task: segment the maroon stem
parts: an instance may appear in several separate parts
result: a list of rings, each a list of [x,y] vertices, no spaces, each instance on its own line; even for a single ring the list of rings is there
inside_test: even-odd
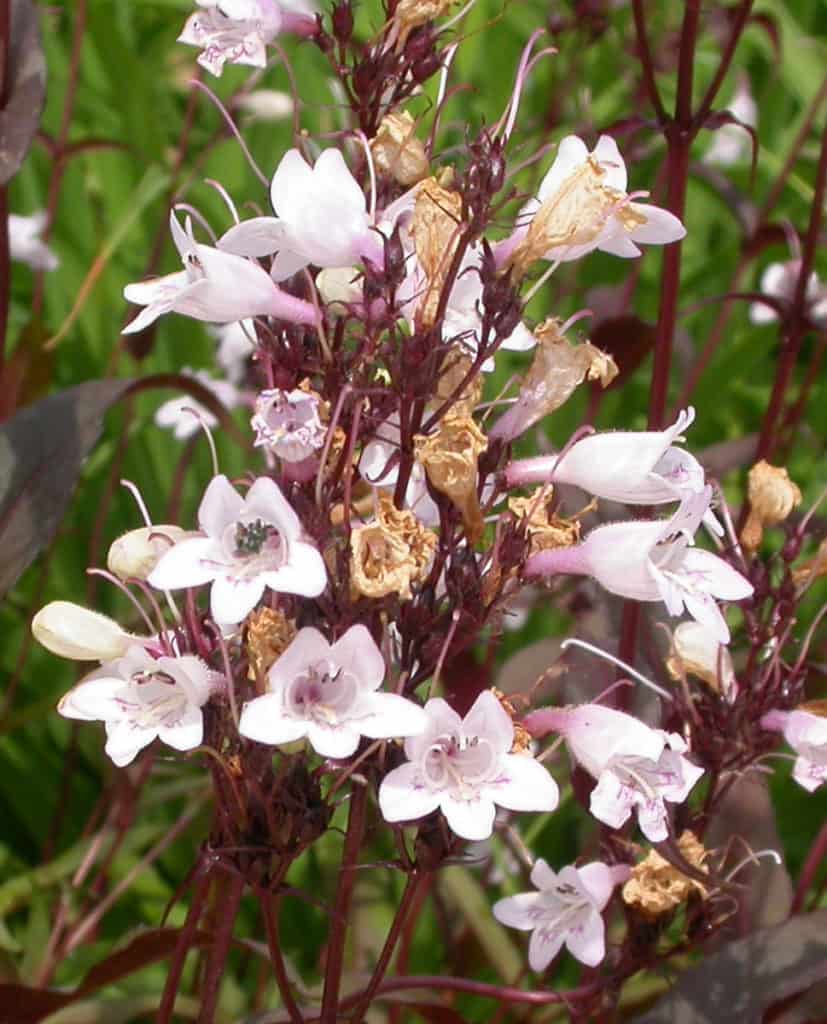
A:
[[[219,875],[220,891],[220,904],[217,908],[216,924],[200,995],[200,1008],[198,1024],[213,1024],[219,996],[221,983],[226,967],[226,962],[233,936],[234,927],[245,884],[243,877],[234,873]]]
[[[668,122],[669,118],[661,100],[657,87],[654,70],[654,64],[649,43],[644,10],[643,0],[633,0],[633,12],[637,41],[637,47],[647,94],[654,109],[659,122],[664,125]]]
[[[797,883],[790,910],[790,916],[797,914],[803,909],[805,899],[820,866],[827,856],[827,824],[824,824],[819,832],[809,851]]]
[[[540,1006],[544,1005],[566,1003],[590,997],[595,993],[597,986],[605,984],[605,979],[573,989],[560,992],[530,991],[508,986],[501,986],[458,977],[420,975],[396,977],[385,980],[379,987],[379,993],[421,989],[463,992],[485,998]]]
[[[203,912],[207,895],[211,881],[211,874],[205,870],[197,879],[190,906],[183,926],[179,934],[175,949],[172,956],[157,1016],[157,1024],[170,1024],[187,954],[192,947],[197,927]]]
[[[336,1024],[339,1010],[339,993],[341,983],[348,918],[356,876],[356,871],[366,823],[367,789],[361,785],[353,788],[350,802],[348,822],[339,874],[339,878],[327,951],[324,985],[320,1020],[322,1024]]]
[[[304,1017],[293,995],[291,983],[286,969],[281,947],[278,922],[279,906],[279,898],[268,891],[260,891],[259,896],[261,909],[265,927],[270,957],[282,1001],[293,1024],[303,1024]]]

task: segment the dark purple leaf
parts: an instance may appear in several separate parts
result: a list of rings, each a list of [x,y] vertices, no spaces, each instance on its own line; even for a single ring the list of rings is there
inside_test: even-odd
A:
[[[697,965],[680,976],[672,990],[651,1010],[635,1020],[640,1024],[719,1024],[724,1021],[761,1022],[765,1010],[773,1004],[806,990],[827,976],[827,908],[813,913],[795,917],[779,925],[758,931],[707,956]]]
[[[45,100],[46,76],[46,63],[42,49],[36,7],[32,0],[11,0],[11,31],[8,46],[8,91],[5,107],[0,112],[0,186],[4,185],[16,174],[26,155],[37,130]]]

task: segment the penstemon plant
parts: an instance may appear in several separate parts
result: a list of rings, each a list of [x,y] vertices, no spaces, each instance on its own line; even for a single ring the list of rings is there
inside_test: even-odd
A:
[[[139,340],[162,317],[186,317],[215,326],[217,376],[180,367],[194,390],[161,406],[155,421],[183,441],[209,444],[213,465],[194,516],[157,521],[131,482],[144,522],[111,543],[104,578],[128,596],[135,616],[122,622],[65,599],[45,604],[32,619],[33,636],[56,656],[98,664],[59,700],[60,716],[105,726],[105,755],[139,787],[179,758],[209,816],[192,863],[175,885],[187,913],[168,946],[156,1020],[168,1024],[194,989],[199,1021],[222,1020],[221,995],[249,903],[258,908],[258,954],[268,965],[255,1002],[263,1022],[398,1020],[405,1007],[435,1021],[454,993],[485,998],[487,1020],[614,1020],[640,975],[674,971],[733,937],[753,866],[781,852],[740,847],[715,829],[744,780],[769,772],[780,737],[794,754],[793,779],[809,792],[827,780],[827,721],[807,684],[820,618],[801,636],[801,602],[827,571],[825,553],[801,557],[818,524],[786,470],[770,462],[793,437],[804,407],[785,410],[787,387],[805,337],[823,334],[825,294],[814,267],[827,172],[827,140],[819,153],[810,223],[785,263],[768,268],[749,309],[754,323],[780,322],[779,367],[740,512],[690,448],[705,411],[683,399],[669,416],[683,238],[693,230],[686,199],[690,146],[702,128],[728,129],[708,155],[707,167],[739,160],[755,114],[742,95],[739,116],[712,111],[753,5],[730,7],[726,42],[707,94],[693,100],[692,73],[700,31],[700,4],[683,5],[674,114],[662,100],[644,3],[631,4],[644,94],[666,145],[666,196],[622,156],[632,122],[587,139],[561,127],[553,156],[520,141],[521,101],[540,65],[556,59],[540,28],[526,39],[498,120],[465,126],[461,144],[442,145],[471,9],[446,0],[389,0],[366,38],[350,0],[317,10],[308,0],[200,0],[179,34],[209,76],[239,64],[253,69],[253,85],[300,47],[316,47],[328,63],[344,127],[314,136],[301,129],[302,74],[294,75],[295,145],[262,175],[230,113],[202,82],[250,163],[257,190],[238,196],[214,182],[227,210],[219,227],[188,202],[173,203],[168,226],[183,269],[128,284],[123,295],[137,310],[122,332]],[[596,252],[636,262],[651,245],[664,247],[647,427],[622,419],[609,431],[584,424],[552,449],[544,428],[574,395],[588,391],[594,412],[625,366],[588,334],[591,310],[534,317],[549,281]],[[458,866],[480,871],[493,929],[529,932],[522,969],[512,977],[464,973],[457,957],[434,975],[408,974],[407,964],[423,906],[449,921],[439,881]],[[476,662],[530,605],[570,610],[573,634],[527,684],[504,694]],[[393,907],[371,961],[352,967],[360,881],[370,872],[392,877]],[[282,923],[321,901],[327,922],[310,983],[299,977]],[[593,822],[589,841],[570,863],[548,863],[533,842],[555,820]],[[231,409],[246,410],[245,470],[231,475],[213,444]],[[804,870],[793,909],[799,912],[827,847],[823,829]],[[56,264],[29,228],[17,250],[43,272]],[[297,870],[323,850],[326,864],[316,891],[296,887]],[[762,538],[784,532],[783,547],[768,556]]]

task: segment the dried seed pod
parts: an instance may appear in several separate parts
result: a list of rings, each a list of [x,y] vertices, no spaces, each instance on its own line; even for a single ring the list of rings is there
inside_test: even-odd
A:
[[[754,551],[760,546],[765,527],[776,525],[784,521],[802,501],[802,496],[798,487],[790,478],[786,468],[773,466],[762,459],[750,469],[748,476],[748,498],[750,505],[750,513],[741,535],[741,543],[749,551]]]

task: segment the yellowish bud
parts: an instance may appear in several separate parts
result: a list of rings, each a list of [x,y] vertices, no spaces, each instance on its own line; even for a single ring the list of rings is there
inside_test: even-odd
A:
[[[748,498],[750,505],[750,513],[741,535],[741,543],[748,551],[754,551],[760,546],[765,527],[779,524],[787,518],[795,507],[801,503],[802,497],[800,490],[790,478],[786,468],[773,466],[762,459],[750,469],[748,476]]]
[[[175,543],[189,535],[188,531],[173,525],[159,525],[150,527],[143,527],[130,531],[114,541],[109,550],[107,558],[107,568],[121,580],[132,579],[145,580],[152,571],[163,554]]]
[[[55,601],[44,606],[33,618],[31,628],[35,639],[51,652],[65,658],[82,661],[108,661],[122,656],[137,638],[125,631],[113,620],[106,616],[71,602]]]

